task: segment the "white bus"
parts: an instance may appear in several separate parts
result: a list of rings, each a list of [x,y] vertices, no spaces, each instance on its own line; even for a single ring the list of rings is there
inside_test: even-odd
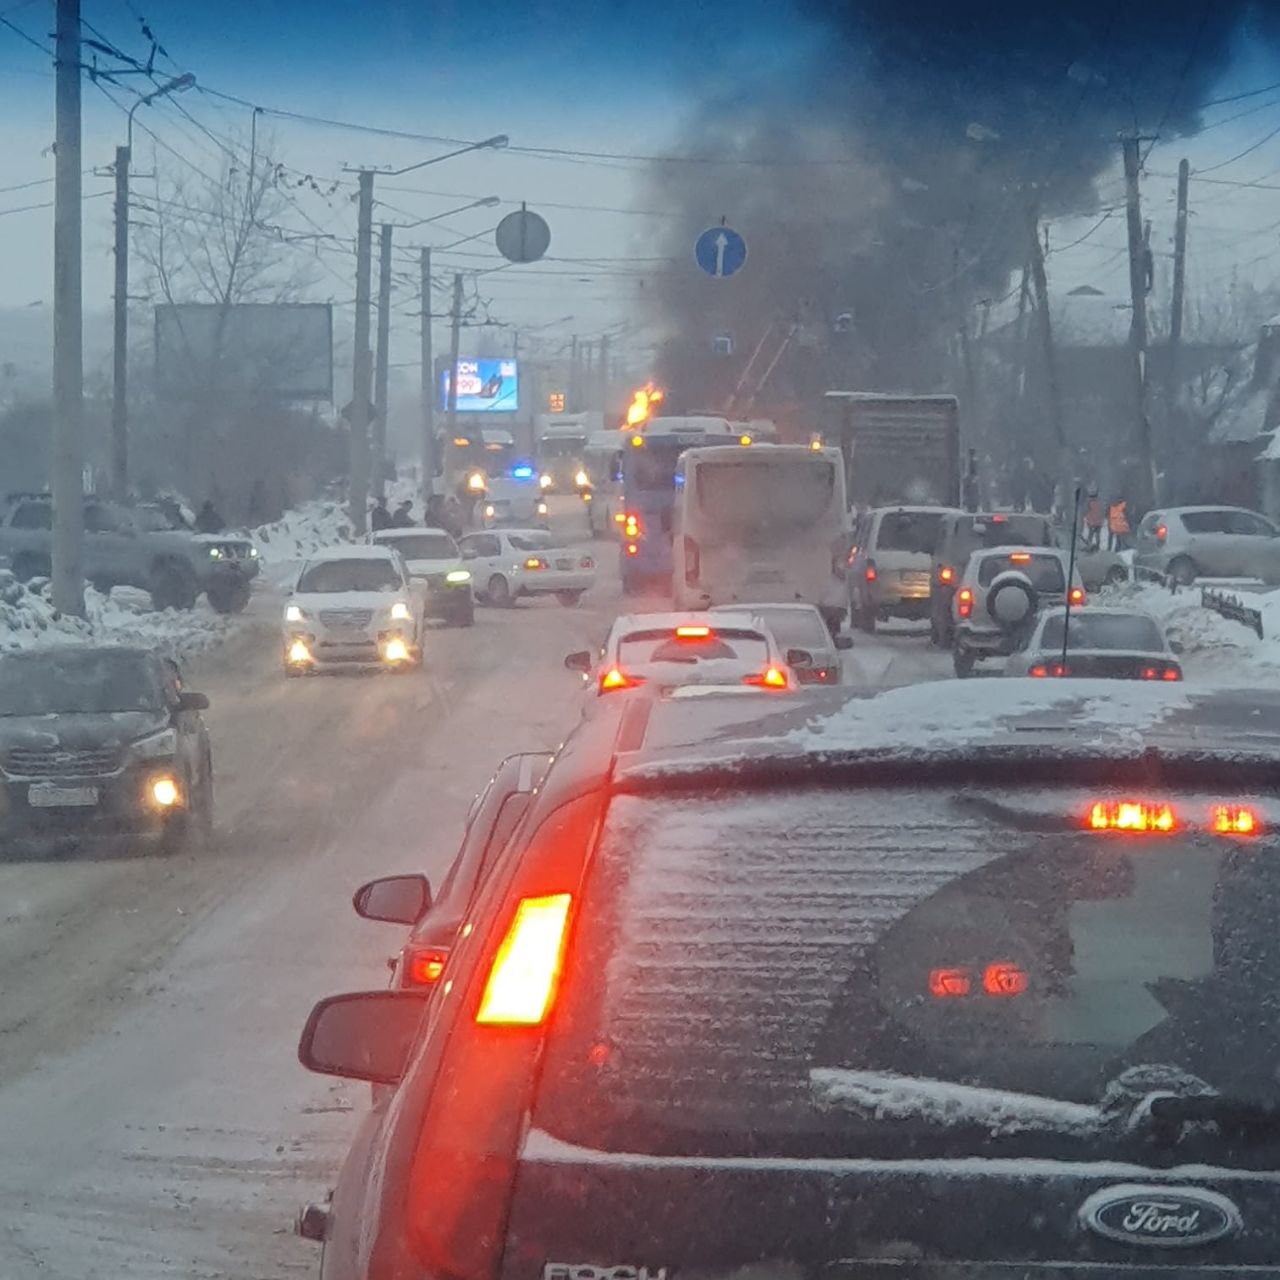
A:
[[[839,451],[802,446],[767,445],[698,447],[684,453],[677,468],[673,529],[673,594],[677,609],[695,609],[714,605],[801,601],[818,606],[833,632],[838,631],[848,603],[844,573],[847,530],[844,477]]]
[[[590,481],[590,494],[589,523],[594,536],[608,536],[619,532],[624,514],[623,451],[629,437],[615,429],[594,432],[588,437],[584,453],[584,465]]]

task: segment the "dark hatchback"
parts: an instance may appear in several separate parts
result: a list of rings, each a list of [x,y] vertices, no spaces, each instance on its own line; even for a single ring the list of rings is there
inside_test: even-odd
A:
[[[209,738],[200,712],[209,706],[205,695],[185,690],[177,664],[151,652],[130,647],[66,647],[0,656],[0,829],[8,838],[138,834],[157,837],[166,849],[177,848],[193,835],[207,833],[212,822],[213,784]]]
[[[1254,728],[1259,699],[1080,681],[1037,684],[993,715],[990,687],[947,685],[947,716],[916,744],[901,732],[938,693],[928,687],[791,704],[762,719],[733,698],[613,703],[575,732],[466,919],[446,982],[433,994],[378,991],[333,998],[312,1011],[299,1052],[311,1068],[399,1084],[390,1104],[366,1118],[322,1226],[324,1280],[676,1280],[680,1277],[1168,1277],[1280,1274],[1280,996],[1279,737]]]

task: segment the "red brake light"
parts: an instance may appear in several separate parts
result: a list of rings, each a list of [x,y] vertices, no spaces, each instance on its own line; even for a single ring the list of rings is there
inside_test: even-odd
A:
[[[638,546],[634,543],[628,543],[626,549],[626,554],[629,556],[634,556],[638,554]]]
[[[1176,666],[1171,665],[1165,667],[1161,679],[1167,682],[1179,682],[1182,678],[1182,674],[1180,668]]]
[[[1155,536],[1157,543],[1162,544],[1167,540],[1168,532],[1168,527],[1164,524],[1159,524],[1155,530]]]
[[[1032,666],[1029,672],[1029,676],[1036,678],[1044,678],[1048,676],[1048,671],[1046,667],[1042,665]]]
[[[990,996],[1006,997],[1021,995],[1027,991],[1029,984],[1029,977],[1024,969],[1012,962],[994,962],[987,966],[983,975],[983,990]]]
[[[750,675],[744,678],[743,683],[756,686],[775,689],[787,689],[789,685],[786,673],[778,667],[770,666],[758,675]]]
[[[936,998],[950,998],[967,996],[971,993],[972,981],[969,970],[962,968],[940,968],[929,971],[928,988],[931,995]]]
[[[1022,564],[1030,563],[1032,559],[1031,553],[1027,552],[1014,552],[1009,554],[1009,559],[1011,563]]]
[[[995,514],[991,516],[991,522],[996,524],[1007,523],[1008,520],[1008,516],[1003,514]]]
[[[1052,677],[1064,677],[1070,674],[1069,668],[1061,663],[1057,663],[1050,665],[1038,665],[1030,669],[1029,675],[1037,678]]]
[[[1086,594],[1083,588],[1078,586],[1071,588],[1068,596],[1070,604],[1077,606],[1083,605],[1086,600]]]
[[[868,559],[865,569],[865,580],[868,582],[876,582],[878,574],[874,561]]]
[[[953,582],[955,574],[954,568],[948,566],[942,566],[939,571],[939,582],[943,584],[949,584]]]
[[[643,683],[643,679],[626,675],[618,667],[612,667],[603,674],[600,680],[600,691],[610,691],[635,687]]]
[[[701,639],[710,638],[713,634],[710,626],[694,625],[678,626],[675,630],[676,637],[683,639]]]
[[[1220,834],[1245,835],[1258,834],[1262,828],[1262,823],[1255,810],[1246,806],[1228,805],[1217,805],[1212,811],[1212,826],[1214,831]]]
[[[973,606],[973,594],[970,588],[965,587],[960,589],[957,595],[957,605],[960,618],[967,618],[971,615]]]
[[[444,972],[449,954],[449,948],[433,947],[418,947],[411,944],[405,948],[400,973],[402,986],[408,988],[427,986],[432,986],[439,981]]]
[[[1127,800],[1117,801],[1098,801],[1092,805],[1086,817],[1085,825],[1092,830],[1112,830],[1136,832],[1156,832],[1167,833],[1178,829],[1178,820],[1171,806],[1162,803]]]
[[[518,905],[513,921],[495,956],[475,1019],[479,1025],[538,1026],[543,1022],[552,1004],[561,968],[568,915],[572,900],[567,892],[542,897],[522,899]]]
[[[624,516],[624,531],[627,538],[635,538],[639,536],[640,530],[640,525],[639,516],[629,513]]]

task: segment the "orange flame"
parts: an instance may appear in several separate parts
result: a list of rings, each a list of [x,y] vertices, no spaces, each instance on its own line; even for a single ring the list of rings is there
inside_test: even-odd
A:
[[[655,406],[661,403],[665,392],[650,385],[634,391],[632,401],[627,410],[625,424],[629,429],[642,425],[651,417]]]

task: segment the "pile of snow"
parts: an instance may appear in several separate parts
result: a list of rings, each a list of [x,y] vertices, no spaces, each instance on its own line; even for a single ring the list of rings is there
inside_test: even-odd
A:
[[[152,611],[147,593],[118,588],[107,596],[87,586],[85,592],[86,616],[82,619],[59,613],[48,598],[48,584],[42,581],[25,586],[6,572],[0,572],[0,652],[67,644],[124,644],[152,648],[180,659],[211,648],[223,641],[236,623],[235,618],[215,613],[202,598],[193,610]]]

